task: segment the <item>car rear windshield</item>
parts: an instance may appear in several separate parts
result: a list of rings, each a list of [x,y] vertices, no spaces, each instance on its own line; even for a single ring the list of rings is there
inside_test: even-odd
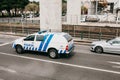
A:
[[[65,38],[68,42],[72,40],[72,39],[71,35],[67,34],[64,35]]]

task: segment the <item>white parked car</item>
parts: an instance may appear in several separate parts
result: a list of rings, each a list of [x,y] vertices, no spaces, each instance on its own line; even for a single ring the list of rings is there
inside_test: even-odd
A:
[[[32,34],[26,37],[15,40],[13,44],[13,48],[15,48],[17,53],[19,53],[19,54],[24,52],[25,50],[34,51],[43,52],[47,52],[49,53],[49,57],[51,58],[55,58],[59,56],[59,54],[67,54],[67,55],[71,53],[73,51],[74,47],[73,40],[71,36],[67,33],[65,33],[61,32],[61,33],[46,32],[42,31],[44,32],[40,32],[33,34]]]
[[[85,21],[88,22],[99,22],[99,20],[100,20],[98,16],[94,15],[88,15],[90,16],[86,16]]]
[[[105,52],[110,53],[115,53],[120,54],[120,37],[115,38],[110,40],[98,41],[92,42],[91,47],[91,51],[93,51],[97,53],[101,53]]]

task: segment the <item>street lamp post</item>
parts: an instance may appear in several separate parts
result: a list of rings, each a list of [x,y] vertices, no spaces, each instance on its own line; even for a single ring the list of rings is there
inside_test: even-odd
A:
[[[98,4],[98,0],[96,0],[96,16],[97,14]]]

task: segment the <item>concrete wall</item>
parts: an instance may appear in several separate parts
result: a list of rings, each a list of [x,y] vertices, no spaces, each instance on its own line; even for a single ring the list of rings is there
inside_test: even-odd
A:
[[[73,0],[75,1],[71,0],[67,0],[67,22],[68,24],[72,24],[77,25],[75,24],[80,24],[81,12],[81,0]]]
[[[90,14],[91,15],[95,15],[96,8],[96,4],[92,2],[91,1],[90,8],[91,6],[90,11],[89,15]]]
[[[62,27],[61,20],[62,8],[61,10],[62,6],[61,8],[62,4],[62,0],[40,0],[40,29],[43,30],[59,31],[62,31]]]

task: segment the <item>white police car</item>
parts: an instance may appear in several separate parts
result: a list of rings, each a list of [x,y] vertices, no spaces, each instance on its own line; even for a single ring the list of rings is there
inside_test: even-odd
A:
[[[47,52],[49,53],[49,57],[55,59],[53,58],[57,58],[59,55],[60,54],[69,54],[73,51],[74,47],[73,40],[71,36],[69,34],[61,32],[62,33],[50,32],[46,32],[42,33],[35,33],[30,35],[26,37],[15,40],[13,44],[13,48],[15,48],[17,53],[19,53],[19,54],[24,52],[25,50],[34,51],[43,52]]]

